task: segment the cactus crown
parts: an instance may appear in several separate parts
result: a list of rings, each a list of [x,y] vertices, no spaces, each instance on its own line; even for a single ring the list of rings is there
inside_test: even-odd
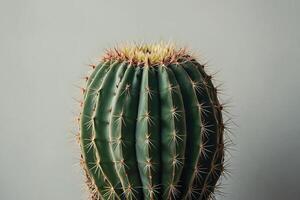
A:
[[[105,55],[103,57],[103,61],[112,60],[117,60],[128,61],[135,64],[140,65],[157,65],[162,64],[166,65],[176,63],[180,60],[185,58],[191,58],[186,48],[178,48],[174,43],[170,43],[160,42],[161,43],[143,44],[144,43],[136,44],[129,44],[111,49],[107,50]]]

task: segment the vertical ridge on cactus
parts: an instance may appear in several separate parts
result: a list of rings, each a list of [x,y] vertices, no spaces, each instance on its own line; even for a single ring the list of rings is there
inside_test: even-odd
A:
[[[80,135],[79,139],[82,153],[82,165],[87,178],[86,182],[90,190],[92,200],[118,200],[193,199],[206,200],[212,198],[217,183],[224,170],[224,125],[222,115],[223,108],[218,99],[217,91],[211,80],[211,76],[207,75],[203,66],[184,48],[178,48],[173,44],[160,43],[156,44],[136,44],[112,49],[107,51],[98,65],[93,67],[94,71],[87,79],[87,84],[84,90],[82,109],[80,119]]]

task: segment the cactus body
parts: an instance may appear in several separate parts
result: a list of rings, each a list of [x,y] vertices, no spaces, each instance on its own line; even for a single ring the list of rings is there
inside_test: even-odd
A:
[[[211,77],[204,70],[204,66],[199,63],[183,49],[177,49],[169,45],[143,45],[120,49],[115,49],[107,52],[102,61],[95,69],[89,78],[85,90],[80,123],[80,142],[82,151],[83,165],[92,194],[91,199],[143,200],[170,199],[209,199],[223,170],[224,154],[222,107],[217,98],[217,92],[211,81]]]

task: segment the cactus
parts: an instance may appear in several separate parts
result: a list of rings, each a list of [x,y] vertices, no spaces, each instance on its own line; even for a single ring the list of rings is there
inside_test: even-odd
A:
[[[219,178],[224,172],[224,142],[223,133],[225,128],[222,117],[223,106],[218,102],[217,91],[212,82],[212,77],[205,72],[205,66],[201,64],[184,48],[178,48],[171,44],[160,43],[151,45],[144,44],[128,45],[107,51],[97,66],[92,65],[94,70],[88,79],[84,91],[80,121],[80,132],[79,139],[82,153],[81,158],[92,200],[122,200],[187,199],[195,199],[206,200],[212,198]]]

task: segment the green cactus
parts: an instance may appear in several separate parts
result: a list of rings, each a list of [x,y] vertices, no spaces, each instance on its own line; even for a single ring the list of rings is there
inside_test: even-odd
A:
[[[84,95],[80,120],[80,134],[79,139],[82,152],[82,163],[86,176],[86,181],[91,192],[91,199],[120,200],[189,199],[195,199],[206,200],[212,198],[218,180],[224,171],[224,141],[223,137],[224,127],[222,116],[222,107],[217,97],[217,89],[212,85],[211,77],[205,72],[204,68],[186,49],[178,48],[171,44],[160,43],[147,45],[143,44],[133,45],[108,50],[97,66],[93,66],[94,71],[87,79],[87,86],[83,89]]]

